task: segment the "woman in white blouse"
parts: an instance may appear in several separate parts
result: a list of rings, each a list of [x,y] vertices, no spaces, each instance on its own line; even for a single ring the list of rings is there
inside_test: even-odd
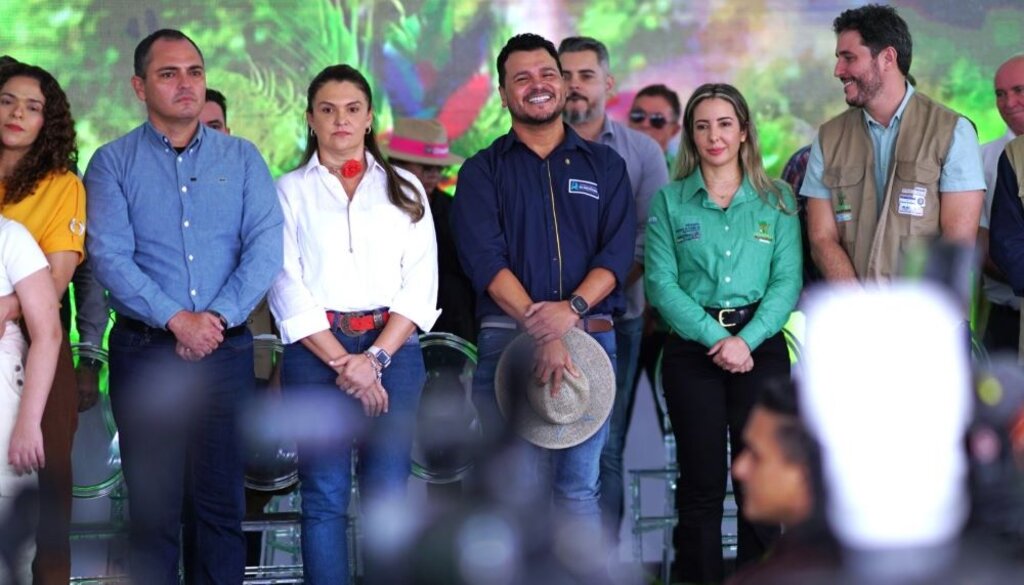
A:
[[[302,548],[306,584],[348,583],[347,514],[351,484],[351,447],[358,441],[360,484],[363,502],[403,496],[408,478],[417,406],[426,375],[416,330],[429,331],[436,319],[437,268],[435,235],[425,194],[413,175],[390,165],[380,153],[373,128],[372,94],[365,77],[352,67],[337,64],[321,71],[312,81],[307,92],[308,142],[301,165],[279,179],[277,186],[285,218],[284,268],[272,287],[269,297],[285,346],[282,375],[285,392],[317,394],[339,418],[334,428],[353,431],[329,447],[300,449],[299,473],[302,499]],[[380,573],[369,563],[366,576],[371,580]]]

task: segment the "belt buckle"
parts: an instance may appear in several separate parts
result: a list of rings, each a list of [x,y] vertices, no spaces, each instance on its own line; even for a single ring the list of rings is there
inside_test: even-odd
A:
[[[345,313],[338,313],[336,320],[336,328],[345,335],[350,337],[354,337],[358,336],[358,333],[352,329],[350,322],[351,314]]]
[[[736,312],[736,309],[732,308],[728,308],[726,309],[720,309],[718,312],[718,316],[717,320],[720,325],[725,328],[729,328],[734,327],[737,323],[726,323],[724,320],[724,316],[730,313]]]

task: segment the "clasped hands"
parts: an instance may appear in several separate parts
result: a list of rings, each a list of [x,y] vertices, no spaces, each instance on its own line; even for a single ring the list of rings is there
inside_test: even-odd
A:
[[[558,394],[564,373],[578,377],[580,373],[575,366],[561,338],[578,322],[579,317],[569,306],[568,301],[552,302],[545,302],[532,303],[525,313],[524,323],[528,334],[536,340],[538,346],[535,355],[535,365],[534,372],[538,384],[549,384],[552,397]]]
[[[377,371],[371,357],[365,354],[356,354],[350,353],[327,362],[338,374],[336,381],[338,387],[361,402],[364,412],[367,416],[374,417],[387,413],[389,408],[389,399],[388,394],[377,375]]]
[[[187,361],[198,361],[213,353],[224,339],[223,332],[224,328],[219,318],[208,312],[193,312],[182,310],[175,314],[168,322],[168,328],[176,337],[176,352],[179,357]]]
[[[745,373],[750,371],[754,364],[749,346],[740,336],[729,336],[715,343],[706,354],[712,356],[714,363],[723,369],[731,373]]]

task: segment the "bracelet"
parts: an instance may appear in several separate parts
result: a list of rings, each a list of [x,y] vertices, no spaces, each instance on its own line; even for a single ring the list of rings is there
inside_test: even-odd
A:
[[[370,351],[366,351],[362,354],[368,358],[373,369],[378,383],[382,378],[382,373],[383,369],[381,365],[374,354]]]

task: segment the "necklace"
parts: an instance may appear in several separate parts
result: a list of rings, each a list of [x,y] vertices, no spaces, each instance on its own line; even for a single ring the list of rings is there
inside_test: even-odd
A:
[[[355,177],[361,173],[363,169],[363,165],[361,161],[354,159],[346,160],[341,167],[333,167],[325,164],[325,166],[331,174],[342,177],[347,179]]]

